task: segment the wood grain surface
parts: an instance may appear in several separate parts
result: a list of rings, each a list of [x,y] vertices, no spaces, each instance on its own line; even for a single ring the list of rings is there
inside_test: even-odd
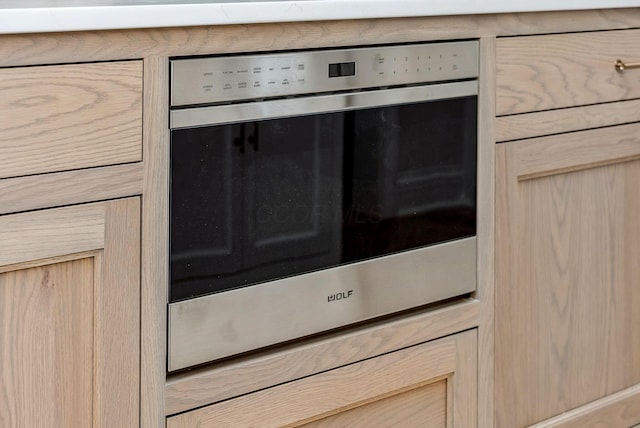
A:
[[[493,355],[494,343],[494,301],[495,291],[494,287],[495,273],[494,269],[495,257],[494,235],[495,227],[495,121],[486,119],[495,117],[495,37],[483,37],[480,41],[480,53],[482,60],[480,66],[478,108],[478,174],[477,193],[478,281],[475,296],[480,301],[480,313],[478,325],[479,356],[478,365],[478,427],[494,427],[493,389],[494,367]]]
[[[45,174],[0,180],[0,214],[2,214],[97,201],[142,194],[143,163],[134,163],[105,167],[91,168],[79,170]]]
[[[140,422],[140,346],[140,214],[140,199],[136,197],[105,202],[105,244],[95,266],[99,269],[99,285],[94,292],[96,298],[94,315],[95,337],[93,349],[94,369],[94,400],[93,409],[94,415],[93,426],[102,428],[123,427],[138,427]]]
[[[383,398],[379,400],[356,407],[301,426],[305,428],[333,428],[337,427],[366,428],[374,427],[381,428],[411,427],[430,428],[441,428],[447,426],[447,380],[442,380],[401,393]]]
[[[577,409],[565,413],[557,417],[542,422],[531,427],[532,428],[565,428],[604,427],[639,428],[640,420],[640,384],[629,388],[588,404]]]
[[[3,273],[0,278],[0,427],[89,427],[92,423],[93,364],[91,359],[93,340],[93,284],[94,280],[93,261],[89,258]]]
[[[497,244],[496,325],[496,427],[523,427],[549,418],[599,399],[640,382],[640,359],[632,357],[640,354],[640,310],[640,263],[640,194],[637,190],[640,177],[640,160],[630,161],[610,147],[606,138],[594,138],[591,142],[602,141],[599,147],[588,142],[589,153],[600,152],[594,162],[580,152],[580,140],[586,140],[599,129],[582,134],[580,139],[570,133],[557,138],[546,146],[551,149],[528,147],[529,140],[497,145],[497,181],[496,240]],[[636,152],[640,154],[640,134],[636,125],[626,138],[636,141]],[[535,155],[535,168],[529,168],[528,154]],[[612,137],[618,135],[614,128],[609,128]],[[530,175],[531,171],[543,173]]]
[[[0,427],[132,427],[139,425],[140,309],[139,301],[140,243],[139,229],[140,207],[137,197],[107,202],[0,216],[0,344]]]
[[[576,131],[636,122],[640,122],[640,99],[561,109],[515,115],[496,117],[495,122],[496,133],[495,142],[501,142]]]
[[[592,32],[503,38],[498,39],[496,56],[497,62],[497,115],[504,115],[640,98],[640,70],[628,70],[623,73],[616,71],[614,64],[618,58],[628,62],[640,62],[640,30],[624,30],[619,31]]]
[[[96,250],[103,248],[104,244],[105,213],[102,205],[96,204],[87,206],[71,207],[47,210],[45,214],[40,211],[18,214],[10,216],[0,216],[0,240],[2,247],[0,254],[0,273],[5,265],[13,265],[34,260],[39,260],[64,255]]]
[[[165,394],[167,350],[167,319],[169,240],[169,130],[167,124],[167,118],[169,94],[169,79],[168,58],[161,56],[153,56],[144,59],[144,78],[145,84],[143,102],[143,120],[145,132],[143,138],[144,167],[142,208],[141,287],[141,397],[141,427],[157,428],[165,425]]]
[[[516,153],[515,174],[520,180],[578,170],[636,159],[640,157],[640,123],[631,124],[536,138],[524,140],[513,143],[506,143],[508,147]]]
[[[447,412],[445,419],[448,426],[462,427],[475,426],[477,408],[474,404],[476,388],[476,331],[463,333],[377,357],[234,399],[169,418],[167,422],[167,428],[200,427],[291,427],[300,426],[330,417],[341,419],[343,412],[363,406],[382,406],[395,405],[396,410],[404,410],[395,414],[382,414],[379,408],[373,411],[384,415],[382,420],[376,420],[375,426],[385,427],[400,426],[410,428],[424,427],[423,422],[413,426],[415,412],[424,412],[412,406],[429,407],[429,403],[416,399],[415,394],[421,395],[421,388],[447,378],[447,384],[442,396],[437,396],[434,406],[441,407],[443,401],[454,400],[452,404],[446,404]],[[394,396],[399,399],[407,398],[411,406],[404,403],[399,406],[397,402],[385,400]],[[456,394],[457,389],[471,392]],[[390,425],[398,421],[399,425]],[[351,416],[343,416],[351,420]]]
[[[142,65],[140,61],[129,61],[98,64],[81,64],[0,69],[0,153],[0,178],[4,178],[138,161],[141,161],[142,111],[141,105],[142,91]]]

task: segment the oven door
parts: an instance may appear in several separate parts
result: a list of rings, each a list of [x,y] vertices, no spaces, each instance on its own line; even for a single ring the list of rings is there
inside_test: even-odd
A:
[[[355,322],[474,291],[475,287],[476,166],[476,81],[463,82],[199,108],[173,111],[171,136],[169,370],[175,370]]]

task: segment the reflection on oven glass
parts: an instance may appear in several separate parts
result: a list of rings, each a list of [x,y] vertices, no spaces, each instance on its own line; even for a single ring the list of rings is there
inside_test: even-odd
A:
[[[475,184],[476,169],[475,96],[430,103],[426,102],[351,111],[182,130],[172,132],[171,165],[171,297],[173,301],[262,282],[474,235],[475,231]]]

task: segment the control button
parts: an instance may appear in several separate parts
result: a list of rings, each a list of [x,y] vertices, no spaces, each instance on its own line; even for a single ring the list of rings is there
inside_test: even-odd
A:
[[[254,74],[258,74],[262,72],[262,68],[260,67],[255,67],[254,66],[253,71]]]
[[[305,70],[305,65],[303,64],[298,64],[297,67],[298,70]]]
[[[239,84],[237,85],[239,89],[245,89],[247,87],[247,83],[245,82],[239,82],[241,83],[237,83]]]

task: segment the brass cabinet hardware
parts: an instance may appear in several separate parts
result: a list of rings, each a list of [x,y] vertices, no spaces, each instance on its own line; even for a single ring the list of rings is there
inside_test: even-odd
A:
[[[615,68],[618,72],[622,73],[623,72],[627,69],[640,68],[640,63],[624,63],[622,60],[618,59],[615,64]]]

